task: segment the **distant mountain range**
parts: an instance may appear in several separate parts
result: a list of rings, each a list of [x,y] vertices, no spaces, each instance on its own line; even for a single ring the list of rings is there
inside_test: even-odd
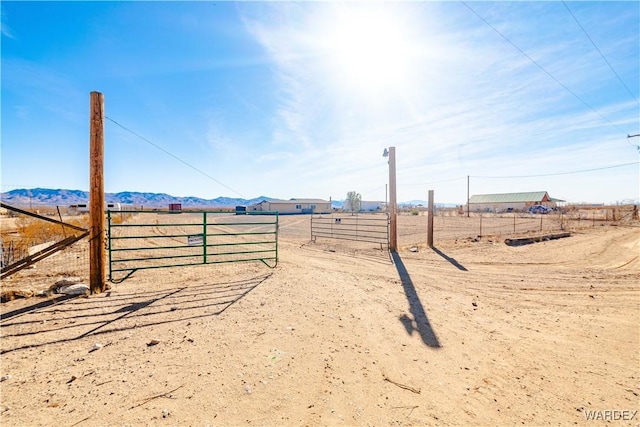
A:
[[[274,200],[274,198],[263,196],[251,199],[220,197],[213,199],[205,199],[194,197],[177,197],[163,193],[119,192],[119,193],[105,193],[106,203],[119,203],[130,206],[155,208],[166,207],[171,203],[181,203],[184,208],[223,208],[234,207],[238,205],[249,205],[265,200]],[[18,189],[0,194],[1,202],[16,206],[65,206],[76,204],[88,203],[89,192],[77,190],[55,189],[36,188],[34,189]]]
[[[105,193],[106,203],[119,203],[130,207],[167,208],[170,203],[181,203],[184,208],[229,208],[241,205],[250,205],[266,200],[278,200],[272,197],[262,196],[250,199],[223,197],[218,197],[214,199],[205,199],[194,197],[177,197],[162,193],[134,192],[121,192],[117,193]],[[39,206],[68,206],[74,204],[88,203],[89,193],[85,191],[76,190],[36,188],[34,189],[18,189],[0,194],[0,199],[7,204],[20,207]],[[399,207],[416,206],[420,205],[427,206],[427,202],[422,200],[413,200],[406,202],[398,202]],[[332,208],[342,209],[343,200],[332,200]],[[437,203],[436,207],[455,207],[455,204],[445,203]]]

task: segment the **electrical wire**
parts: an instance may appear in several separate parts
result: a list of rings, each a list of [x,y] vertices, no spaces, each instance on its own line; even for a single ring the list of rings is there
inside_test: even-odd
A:
[[[608,66],[628,92],[635,101],[640,105],[640,101],[636,98],[629,88],[622,79],[601,51],[582,25],[577,18],[570,9],[564,0],[562,0],[562,3],[586,36],[597,51]]]
[[[126,131],[136,136],[154,147],[177,160],[187,166],[224,187],[238,195],[243,198],[247,198],[237,191],[201,170],[163,148],[144,137],[107,116],[105,118],[121,128]]]
[[[385,184],[383,185],[382,185],[373,189],[362,193],[362,195],[365,195],[370,194],[374,192],[383,188],[385,188],[386,184]]]
[[[539,177],[543,177],[565,175],[590,172],[601,170],[610,169],[628,166],[633,165],[639,165],[640,162],[633,162],[629,163],[615,165],[596,168],[565,172],[554,173],[544,174],[528,175],[512,176],[469,176],[472,178],[500,179],[528,178]]]
[[[402,184],[399,186],[412,186],[427,185],[439,183],[443,183],[456,181],[468,178],[465,176],[461,177],[443,180],[433,181],[422,183],[412,183]]]
[[[590,109],[615,128],[626,136],[628,134],[619,127],[574,92],[561,82],[554,76],[515,44],[471,7],[466,2],[461,0],[461,3],[466,7],[495,32],[502,38],[517,50],[525,57],[565,90],[572,95],[584,105]]]

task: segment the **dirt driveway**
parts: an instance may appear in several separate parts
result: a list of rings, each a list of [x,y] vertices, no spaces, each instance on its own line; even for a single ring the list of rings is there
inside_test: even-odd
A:
[[[360,248],[328,241],[310,244],[303,217],[282,219],[279,266],[272,270],[259,263],[234,264],[141,271],[106,293],[88,298],[15,300],[2,306],[0,388],[2,426],[60,425],[65,426],[122,425],[528,425],[604,425],[586,418],[609,411],[623,411],[627,418],[640,408],[640,227],[599,227],[563,239],[517,247],[486,241],[441,243],[436,249],[402,250],[393,257],[377,248]],[[615,425],[639,425],[639,414],[632,419],[614,421]]]

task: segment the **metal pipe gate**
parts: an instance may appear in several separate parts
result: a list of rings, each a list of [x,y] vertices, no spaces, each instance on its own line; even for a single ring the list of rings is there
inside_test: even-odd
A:
[[[117,280],[122,281],[138,270],[145,269],[236,262],[259,261],[271,268],[276,268],[278,260],[278,236],[279,218],[277,213],[258,215],[237,216],[227,213],[217,213],[205,211],[185,211],[177,213],[164,211],[129,211],[113,212],[109,211],[107,215],[108,225],[107,243],[109,263],[109,280],[116,281],[114,274],[120,273],[125,276]]]
[[[320,215],[311,217],[311,239],[314,243],[318,237],[363,242],[378,243],[382,246],[389,247],[389,218],[388,214],[373,214],[369,215],[352,215],[334,216],[336,215],[324,216]]]

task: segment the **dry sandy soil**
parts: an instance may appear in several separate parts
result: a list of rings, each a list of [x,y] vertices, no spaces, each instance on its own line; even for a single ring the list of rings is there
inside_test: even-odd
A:
[[[405,245],[393,259],[384,251],[329,241],[308,242],[308,217],[281,218],[280,263],[273,271],[258,262],[140,271],[106,293],[85,298],[16,300],[2,305],[0,388],[1,426],[59,425],[64,426],[121,425],[556,425],[605,425],[605,421],[587,421],[590,411],[626,411],[626,419],[640,408],[640,227],[599,227],[574,234],[568,238],[512,248],[500,242],[449,241],[411,253]],[[612,421],[610,425],[639,425],[640,414],[631,419]]]

